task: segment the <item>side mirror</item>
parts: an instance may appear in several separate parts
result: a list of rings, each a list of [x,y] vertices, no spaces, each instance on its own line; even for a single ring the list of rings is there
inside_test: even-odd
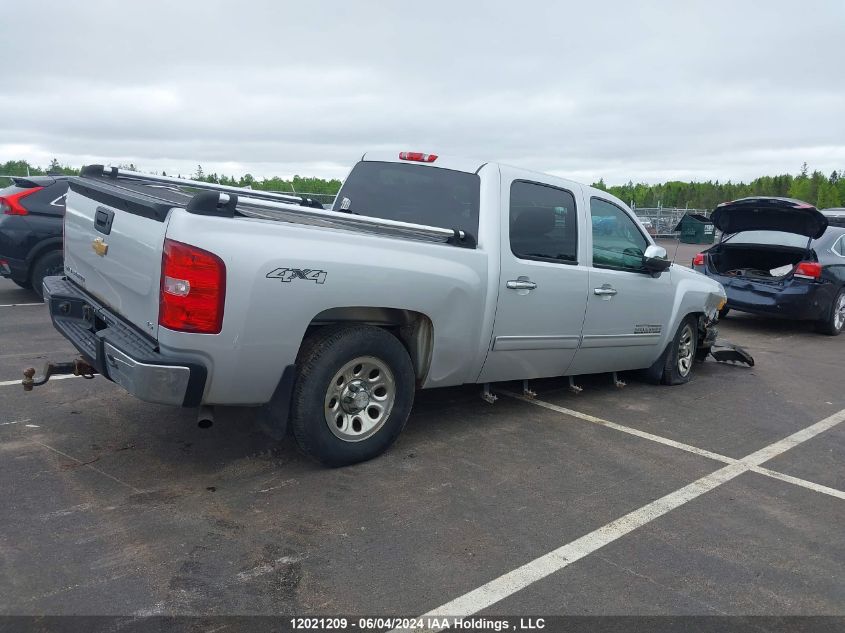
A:
[[[646,249],[643,255],[643,267],[648,271],[656,275],[658,275],[669,268],[671,266],[671,262],[668,258],[666,249],[662,247],[654,245],[649,245]]]

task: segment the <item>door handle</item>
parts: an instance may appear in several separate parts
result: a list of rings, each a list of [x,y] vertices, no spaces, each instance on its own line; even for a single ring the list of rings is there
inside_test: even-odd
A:
[[[613,296],[617,294],[617,290],[616,290],[609,285],[605,283],[602,287],[594,289],[594,294],[601,296],[609,296],[607,297]]]
[[[537,288],[537,284],[529,280],[521,279],[516,280],[510,280],[506,282],[506,286],[508,289],[519,290],[532,290]]]

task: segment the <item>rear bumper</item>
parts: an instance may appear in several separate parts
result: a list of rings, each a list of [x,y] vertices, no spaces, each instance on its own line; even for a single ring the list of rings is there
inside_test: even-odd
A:
[[[201,404],[207,376],[207,369],[197,362],[161,354],[154,341],[123,321],[64,277],[47,277],[44,281],[44,295],[55,328],[76,347],[87,361],[101,374],[141,400],[169,405],[196,406]]]
[[[728,301],[727,306],[732,309],[761,315],[776,316],[798,320],[822,320],[829,310],[831,300],[829,284],[798,281],[787,281],[782,285],[772,285],[750,282],[734,281],[725,288]]]
[[[23,282],[27,280],[29,271],[28,265],[26,261],[16,259],[0,254],[0,276]]]

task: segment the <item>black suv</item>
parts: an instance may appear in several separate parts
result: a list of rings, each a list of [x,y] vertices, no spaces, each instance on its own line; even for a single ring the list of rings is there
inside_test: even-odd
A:
[[[68,176],[50,175],[48,176],[14,177],[11,186],[0,190],[0,275],[7,277],[23,288],[31,289],[42,298],[42,283],[45,276],[61,274],[63,270],[63,218],[65,210],[65,198],[68,187]]]

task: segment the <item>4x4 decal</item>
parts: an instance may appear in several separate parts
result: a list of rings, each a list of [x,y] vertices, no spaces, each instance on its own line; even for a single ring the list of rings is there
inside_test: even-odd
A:
[[[292,268],[278,268],[266,274],[266,278],[274,279],[278,279],[285,283],[291,282],[295,279],[299,279],[316,282],[318,284],[322,284],[326,281],[327,272],[322,270],[298,269]]]

